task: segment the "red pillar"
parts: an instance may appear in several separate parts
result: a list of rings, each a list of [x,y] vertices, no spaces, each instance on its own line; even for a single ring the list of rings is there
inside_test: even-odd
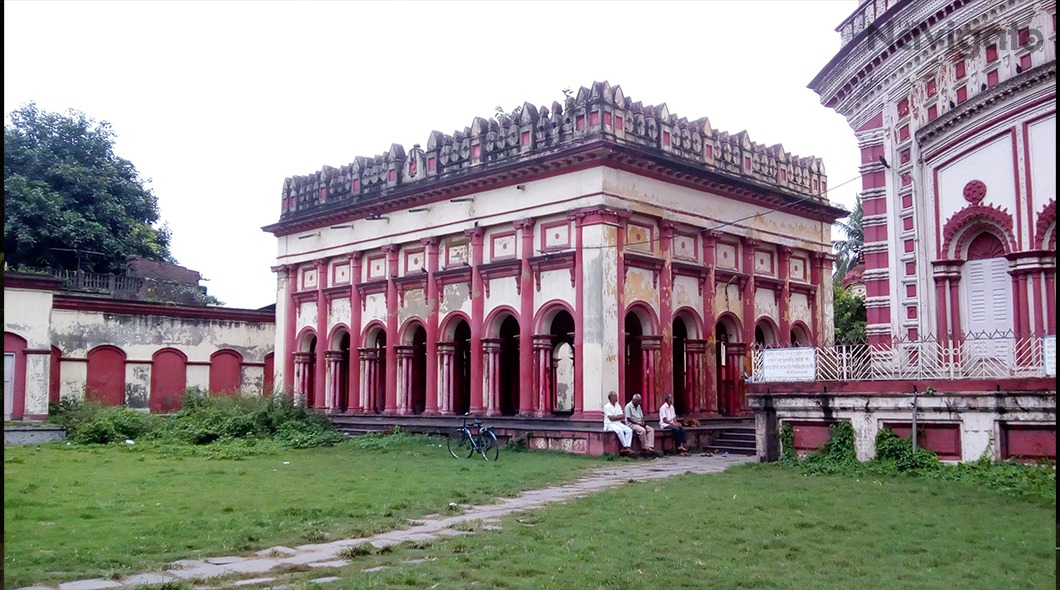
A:
[[[397,405],[396,412],[400,415],[408,415],[412,413],[412,401],[411,396],[413,347],[410,345],[399,345],[394,347],[398,363],[397,376]]]
[[[437,345],[439,374],[437,381],[439,382],[440,401],[439,412],[442,415],[453,415],[453,379],[455,352],[455,345],[451,342],[442,342]]]
[[[952,340],[955,346],[963,340],[963,329],[960,316],[959,293],[959,280],[955,278],[948,281],[950,291],[949,296],[949,304],[951,312],[951,317],[950,328]]]
[[[285,345],[286,353],[284,361],[284,380],[283,385],[287,395],[293,398],[295,389],[295,363],[298,304],[295,297],[298,284],[298,271],[296,266],[286,264],[281,271],[285,273],[286,279],[287,309],[285,320]]]
[[[500,395],[500,359],[501,343],[500,339],[482,339],[483,357],[485,368],[485,376],[487,397],[486,410],[486,416],[496,416],[501,414]],[[472,354],[472,359],[476,358]],[[474,375],[474,369],[471,374]]]
[[[674,223],[664,220],[659,223],[660,231],[660,254],[663,259],[663,266],[661,270],[659,297],[660,308],[660,342],[657,383],[663,390],[668,391],[672,390],[674,361],[673,354],[673,324],[672,285],[673,281],[672,268],[672,252],[671,248],[674,230]],[[651,395],[646,397],[644,403],[649,413],[657,411],[658,407],[655,403],[654,387]]]
[[[388,267],[387,274],[387,293],[386,297],[387,309],[386,327],[387,331],[386,360],[387,373],[385,377],[386,381],[384,414],[394,414],[397,410],[397,381],[399,376],[397,355],[398,333],[398,312],[397,307],[398,299],[397,288],[395,280],[398,270],[398,253],[399,247],[395,245],[387,245],[382,248],[387,256]]]
[[[1042,281],[1044,273],[1039,271],[1035,271],[1031,277],[1033,282],[1032,287],[1034,298],[1034,310],[1035,328],[1033,334],[1037,339],[1045,335],[1044,307],[1045,303],[1042,297]]]
[[[785,347],[790,346],[790,285],[789,274],[792,249],[786,246],[778,246],[778,277],[782,283],[781,288],[778,305],[779,317],[779,329],[780,333],[779,337],[781,345]]]
[[[327,335],[328,305],[324,290],[327,284],[327,264],[325,260],[318,260],[315,264],[317,275],[317,323],[316,327],[317,335],[313,399],[315,404],[327,406],[326,395],[327,380],[326,375],[326,360],[325,355],[328,348]]]
[[[1017,339],[1023,339],[1030,336],[1030,300],[1028,296],[1028,276],[1026,272],[1021,272],[1014,276],[1017,287],[1015,294],[1016,306],[1019,313],[1018,318],[1018,322],[1015,326],[1015,335]]]
[[[935,276],[936,292],[936,300],[938,308],[936,321],[937,325],[937,337],[940,342],[948,341],[950,337],[947,321],[946,278],[942,276]]]
[[[703,262],[707,270],[707,276],[702,282],[702,297],[704,338],[709,345],[707,349],[713,351],[716,344],[716,318],[714,310],[716,289],[715,267],[716,255],[715,249],[716,243],[716,233],[706,231],[703,235]],[[712,353],[701,355],[705,377],[705,386],[702,394],[697,392],[693,408],[697,413],[701,411],[712,414],[718,414],[717,383],[717,376],[716,355]],[[700,395],[706,396],[701,405],[696,405],[700,403]]]
[[[478,415],[483,409],[484,358],[483,343],[483,330],[484,310],[483,287],[480,267],[482,259],[483,231],[480,227],[464,232],[470,238],[472,251],[471,286],[471,303],[472,311],[470,328],[471,332],[470,343],[471,349],[470,370],[471,380],[469,413]]]
[[[434,277],[438,269],[438,240],[435,236],[421,240],[426,249],[427,269],[426,303],[427,307],[426,328],[426,360],[425,371],[426,375],[425,392],[426,398],[424,415],[435,415],[439,413],[438,404],[438,341],[439,319],[439,298],[437,282]]]
[[[536,407],[535,415],[539,417],[551,415],[553,407],[552,401],[551,364],[552,347],[551,342],[551,335],[534,335],[533,340],[534,364],[534,386]]]
[[[361,402],[361,366],[359,349],[363,344],[361,340],[362,303],[358,286],[361,281],[361,272],[362,268],[361,253],[357,252],[349,255],[351,271],[350,305],[351,309],[350,330],[350,336],[351,344],[350,349],[347,403],[348,411],[358,413],[366,410]]]
[[[830,289],[827,293],[822,283],[825,254],[814,251],[811,255],[810,265],[811,283],[814,289],[811,301],[812,339],[815,347],[821,347],[826,340],[825,335],[821,333],[824,325],[822,316],[823,312],[823,297],[832,296]]]
[[[756,292],[754,267],[755,263],[755,255],[758,242],[752,239],[746,238],[743,241],[743,260],[742,269],[747,275],[743,290],[743,332],[742,339],[744,344],[753,344],[755,340],[755,296]]]
[[[1056,319],[1055,278],[1055,268],[1051,268],[1044,271],[1045,291],[1045,304],[1047,316],[1047,333],[1051,335],[1056,335]]]
[[[642,403],[649,413],[657,410],[656,404],[656,390],[658,386],[658,368],[661,344],[661,336],[642,336],[641,340],[642,362]]]
[[[535,222],[531,219],[524,219],[514,224],[521,234],[521,253],[520,296],[519,371],[520,376],[519,399],[519,414],[528,415],[535,413],[536,392],[534,386],[534,355],[533,348],[534,290],[531,265],[529,259],[533,251],[533,230]]]

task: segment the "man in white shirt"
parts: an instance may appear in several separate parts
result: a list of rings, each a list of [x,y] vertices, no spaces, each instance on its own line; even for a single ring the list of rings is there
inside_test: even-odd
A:
[[[688,452],[685,445],[686,437],[684,430],[681,425],[677,422],[675,409],[672,403],[672,397],[669,393],[664,396],[664,402],[659,411],[660,419],[660,429],[664,430],[668,429],[672,431],[676,448],[679,453],[686,456]]]
[[[635,394],[629,403],[625,405],[624,412],[625,420],[634,433],[638,436],[641,443],[642,453],[646,455],[654,455],[654,429],[645,423],[641,406],[641,394]]]
[[[624,413],[621,407],[618,403],[618,395],[612,390],[608,396],[608,403],[604,405],[603,409],[604,417],[604,430],[614,432],[618,438],[622,448],[619,450],[620,455],[626,456],[632,453],[630,447],[632,440],[633,430],[624,423],[625,417]]]

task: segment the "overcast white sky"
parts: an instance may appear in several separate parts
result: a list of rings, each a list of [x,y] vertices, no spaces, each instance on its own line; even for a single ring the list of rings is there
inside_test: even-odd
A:
[[[754,141],[768,145],[781,142],[790,153],[824,158],[833,202],[849,208],[861,183],[839,184],[856,176],[859,156],[853,134],[841,117],[823,106],[806,85],[840,48],[835,27],[858,6],[855,0],[815,2],[348,2],[48,2],[4,1],[4,114],[32,101],[52,112],[74,108],[114,126],[117,154],[133,162],[158,197],[163,219],[173,231],[173,253],[180,264],[202,272],[210,293],[231,306],[255,308],[275,302],[275,239],[259,228],[277,220],[283,179],[385,152],[392,143],[425,144],[432,129],[448,133],[469,126],[474,116],[491,117],[497,105],[551,104],[565,87],[576,89],[602,79],[621,86],[627,97],[649,104],[667,103],[671,112],[692,120],[706,115],[714,128],[734,133],[746,128]]]

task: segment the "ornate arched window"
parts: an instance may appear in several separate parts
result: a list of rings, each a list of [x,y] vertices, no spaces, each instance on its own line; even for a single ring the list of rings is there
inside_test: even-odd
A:
[[[1013,328],[1013,308],[1011,278],[1008,272],[1009,263],[1005,256],[1005,249],[1001,241],[993,234],[985,232],[975,237],[968,246],[962,271],[962,305],[964,309],[962,326],[964,333],[1009,333]]]

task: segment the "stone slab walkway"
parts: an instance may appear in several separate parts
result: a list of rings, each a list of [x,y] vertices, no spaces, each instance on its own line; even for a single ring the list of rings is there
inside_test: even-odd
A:
[[[340,540],[326,543],[301,545],[293,548],[278,546],[261,550],[250,556],[224,556],[199,560],[181,560],[171,563],[164,571],[141,573],[117,580],[93,579],[62,583],[57,586],[40,586],[26,587],[18,590],[99,590],[186,580],[199,584],[198,588],[230,588],[279,582],[280,573],[270,576],[272,570],[292,565],[303,565],[313,568],[343,567],[350,563],[341,557],[345,549],[367,543],[377,548],[408,542],[427,541],[441,537],[473,534],[458,527],[470,521],[494,522],[504,516],[570,500],[630,482],[660,479],[686,473],[706,474],[719,472],[735,464],[757,461],[753,456],[671,456],[648,461],[620,462],[593,471],[588,475],[569,484],[527,491],[515,497],[498,499],[495,503],[472,506],[453,506],[461,512],[452,516],[430,515],[410,522],[411,527],[381,533],[370,537]],[[339,579],[332,576],[312,581],[323,584]],[[223,576],[229,579],[215,580]]]

